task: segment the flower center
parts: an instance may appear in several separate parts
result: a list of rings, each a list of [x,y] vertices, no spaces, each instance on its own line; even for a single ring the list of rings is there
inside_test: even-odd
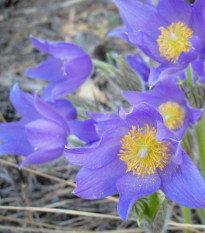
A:
[[[165,125],[170,129],[172,130],[176,130],[182,127],[184,123],[184,120],[185,114],[184,110],[180,108],[179,104],[178,104],[174,102],[170,102],[170,101],[166,103],[161,105],[158,107],[159,111],[161,114],[164,120]]]
[[[173,23],[169,26],[167,28],[161,27],[159,29],[161,32],[161,36],[160,34],[157,41],[159,46],[160,56],[164,57],[169,61],[176,63],[177,59],[178,61],[179,55],[183,52],[187,52],[190,50],[191,44],[188,40],[193,34],[193,32],[188,26],[181,22],[177,22],[179,23]]]
[[[137,130],[135,126],[132,126],[132,130],[127,135],[122,138],[121,143],[122,144],[120,152],[118,155],[122,161],[124,161],[127,165],[127,172],[132,171],[135,176],[135,174],[145,176],[145,174],[153,174],[158,166],[162,170],[166,165],[168,161],[170,154],[168,154],[169,149],[168,145],[171,143],[164,141],[160,142],[156,140],[156,129],[146,124],[143,129],[138,126]]]

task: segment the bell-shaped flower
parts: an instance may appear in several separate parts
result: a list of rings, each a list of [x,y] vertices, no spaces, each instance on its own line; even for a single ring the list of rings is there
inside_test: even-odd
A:
[[[39,78],[44,79],[50,82],[50,83],[44,91],[41,98],[48,100],[54,100],[60,97],[73,92],[82,85],[91,73],[92,69],[92,64],[91,60],[89,56],[83,49],[76,45],[71,43],[61,42],[51,42],[46,40],[42,41],[32,36],[31,35],[31,40],[35,47],[42,52],[51,55],[42,64],[37,67],[28,69],[25,74],[31,78]]]
[[[110,33],[110,36],[120,36],[133,45],[138,47],[148,56],[161,64],[154,73],[151,73],[150,84],[152,86],[157,82],[156,77],[151,77],[160,71],[160,76],[156,76],[160,78],[180,72],[187,67],[189,63],[197,59],[203,53],[204,55],[205,37],[205,30],[203,29],[205,25],[205,19],[204,15],[205,9],[205,2],[202,0],[196,0],[194,4],[190,5],[185,0],[160,0],[157,6],[149,4],[136,0],[114,0],[119,9],[119,11],[126,28],[118,29]]]
[[[104,129],[99,140],[85,147],[65,149],[65,154],[68,161],[72,164],[82,167],[76,177],[77,186],[74,192],[75,195],[87,199],[97,199],[109,196],[119,192],[118,212],[121,218],[126,220],[130,209],[135,202],[142,197],[154,193],[160,188],[169,198],[181,205],[193,208],[205,208],[205,182],[200,173],[186,153],[181,149],[180,145],[172,131],[165,127],[161,116],[157,110],[146,104],[142,104],[134,107],[131,112],[125,112],[121,109],[118,114],[114,115],[103,123],[103,119],[99,121],[100,125],[99,129]],[[95,126],[98,128],[98,121]]]
[[[36,94],[30,94],[22,92],[19,88],[17,84],[15,84],[10,93],[10,100],[17,111],[22,117],[20,121],[0,124],[0,154],[15,154],[25,156],[24,160],[20,166],[27,164],[36,164],[45,163],[56,159],[62,155],[66,144],[67,144],[67,138],[70,133],[68,122],[71,120],[76,119],[76,110],[68,100],[57,100],[51,103],[47,102],[36,96]]]

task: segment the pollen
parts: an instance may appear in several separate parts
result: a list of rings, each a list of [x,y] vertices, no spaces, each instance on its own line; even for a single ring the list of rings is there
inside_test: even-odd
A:
[[[192,37],[193,33],[193,32],[188,26],[181,22],[177,22],[179,23],[173,23],[169,26],[167,28],[161,27],[159,29],[161,32],[161,36],[160,34],[157,41],[159,46],[160,56],[164,57],[169,61],[176,63],[179,57],[182,52],[188,52],[191,47],[191,43],[187,40]]]
[[[165,167],[168,161],[170,154],[168,154],[169,150],[169,142],[163,141],[156,141],[156,129],[153,127],[151,127],[146,123],[143,128],[132,126],[132,130],[126,135],[122,138],[121,142],[122,146],[119,154],[121,160],[125,162],[127,166],[126,172],[132,171],[134,175],[142,175],[143,178],[147,174],[151,174],[155,173],[155,172],[158,167],[161,171]]]
[[[161,105],[158,107],[159,111],[161,114],[163,118],[165,124],[169,129],[174,130],[180,129],[183,126],[184,122],[185,113],[183,109],[180,106],[180,105],[174,102],[170,102],[170,101],[166,103]]]

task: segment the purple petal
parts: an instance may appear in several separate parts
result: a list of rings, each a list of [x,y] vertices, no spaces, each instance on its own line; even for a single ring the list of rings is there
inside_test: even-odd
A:
[[[69,125],[71,134],[75,135],[76,136],[81,140],[85,141],[87,143],[92,142],[100,139],[99,138],[99,137],[97,133],[96,134],[95,121],[92,119],[87,119],[89,120],[81,121],[76,120],[70,121],[69,120]]]
[[[45,150],[49,150],[57,148],[64,148],[66,144],[67,135],[65,130],[59,125],[52,121],[41,119],[40,119],[27,124],[25,127],[26,127],[26,132],[28,139],[29,142],[35,147],[40,148],[44,148]]]
[[[56,122],[57,123],[67,130],[69,133],[69,129],[67,124],[63,117],[59,114],[57,112],[49,103],[41,99],[36,96],[35,99],[34,103],[37,110],[43,117]]]
[[[12,103],[17,111],[23,118],[25,121],[29,121],[37,119],[39,117],[39,113],[36,110],[34,106],[34,96],[30,94],[26,93],[23,92],[19,89],[18,84],[15,84],[12,89],[10,93],[10,99]]]
[[[63,149],[61,148],[57,148],[59,149],[49,150],[38,150],[34,152],[27,157],[25,159],[19,166],[19,168],[20,168],[25,165],[30,164],[37,164],[46,163],[55,160],[60,157],[63,153]]]
[[[50,81],[56,81],[60,79],[62,79],[64,74],[62,69],[63,65],[62,61],[53,57],[49,57],[47,60],[37,67],[28,69],[24,74],[31,78],[39,78]]]
[[[112,130],[107,131],[103,134],[102,138],[99,142],[88,148],[70,148],[65,150],[65,155],[69,163],[74,164],[72,165],[82,166],[88,168],[97,169],[95,168],[100,168],[106,165],[117,157],[121,146],[120,140],[128,133],[129,129],[119,127]]]
[[[160,176],[162,180],[162,184],[161,188],[164,193],[172,200],[181,205],[190,208],[205,208],[205,182],[203,178],[198,170],[189,157],[183,151],[183,162],[180,166],[171,162],[161,173],[160,171]]]
[[[158,5],[157,8],[159,14],[164,18],[168,20],[170,24],[173,23],[177,23],[180,21],[188,25],[192,22],[190,22],[192,15],[192,11],[191,7],[188,3],[183,0],[160,0]]]
[[[119,159],[117,158],[110,163],[106,166],[99,169],[94,169],[94,170],[83,168],[79,172],[76,177],[77,188],[74,190],[74,194],[80,197],[87,199],[96,199],[103,198],[107,196],[111,195],[117,192],[116,183],[117,179],[122,176],[125,172],[126,168],[125,164]]]
[[[59,99],[57,100],[53,101],[55,102],[50,102],[50,105],[53,106],[54,109],[62,116],[63,116],[66,121],[71,120],[73,120],[77,118],[77,112],[73,105],[69,100],[65,99]]]
[[[130,172],[118,180],[116,185],[120,195],[118,206],[118,212],[121,218],[125,220],[126,220],[130,209],[137,200],[142,197],[156,192],[160,187],[161,183],[160,179],[157,173],[149,175],[145,175],[142,179],[142,176],[134,175]]]
[[[42,96],[43,98],[48,100],[52,100],[64,95],[69,94],[73,92],[81,86],[88,77],[90,74],[92,70],[92,64],[90,58],[86,55],[84,56],[76,59],[66,63],[65,66],[65,70],[67,74],[67,77],[63,80],[51,83],[44,91]]]
[[[25,131],[24,125],[20,122],[13,122],[9,123],[4,123],[0,124],[0,142],[1,140],[0,147],[0,154],[16,154],[26,156],[33,151],[33,147],[28,141],[26,136]]]
[[[71,43],[61,42],[50,42],[46,40],[44,41],[38,39],[32,36],[31,35],[31,40],[35,47],[44,53],[47,53],[54,56],[54,57],[62,59],[69,59],[71,60],[81,56],[85,56],[85,52],[80,47],[76,45]]]

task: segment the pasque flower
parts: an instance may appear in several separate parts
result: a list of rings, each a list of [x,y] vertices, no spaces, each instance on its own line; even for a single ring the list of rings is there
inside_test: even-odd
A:
[[[160,0],[157,7],[137,0],[115,0],[116,5],[119,7],[119,11],[125,25],[125,28],[116,30],[110,33],[111,36],[120,36],[133,45],[138,47],[146,54],[153,59],[161,64],[157,71],[160,71],[161,75],[164,76],[179,72],[185,68],[188,64],[196,59],[204,52],[205,41],[204,37],[205,31],[203,30],[205,22],[205,19],[203,15],[205,10],[205,2],[202,0],[197,0],[192,6],[183,0]],[[151,73],[150,84],[152,87],[156,82],[156,76],[152,77],[156,73]]]
[[[118,211],[121,218],[125,220],[128,216],[129,210],[136,201],[143,196],[156,192],[160,188],[171,199],[181,205],[193,208],[205,208],[205,182],[196,167],[184,151],[180,148],[180,144],[176,139],[175,135],[168,128],[164,126],[162,118],[158,111],[146,104],[141,104],[134,107],[131,112],[126,112],[121,109],[118,114],[114,115],[103,122],[103,120],[96,123],[96,127],[102,130],[100,140],[93,143],[82,148],[71,148],[65,150],[65,154],[68,161],[72,164],[82,167],[76,177],[77,187],[73,192],[78,196],[87,199],[99,199],[119,192],[119,196]]]
[[[56,159],[62,155],[66,144],[67,144],[67,138],[70,133],[68,122],[76,118],[76,110],[69,101],[62,99],[57,100],[51,103],[44,101],[35,94],[30,94],[22,92],[19,88],[17,84],[15,84],[10,93],[10,99],[15,108],[21,116],[21,120],[17,122],[5,123],[0,124],[0,154],[14,154],[21,155],[26,157],[20,166],[27,164],[38,164],[48,162]]]
[[[86,54],[84,50],[75,44],[63,42],[50,42],[46,40],[42,41],[32,36],[31,35],[31,40],[35,47],[42,52],[51,55],[42,64],[35,68],[31,68],[27,70],[25,74],[31,78],[39,78],[44,79],[50,81],[50,83],[44,91],[41,98],[48,100],[54,100],[61,96],[74,92],[78,88],[79,88],[90,74],[92,70],[92,63],[90,58],[88,54]]]
[[[190,124],[195,124],[198,119],[202,114],[202,110],[200,109],[193,108],[186,99],[184,94],[173,80],[174,79],[166,78],[157,83],[154,90],[145,91],[145,92],[124,91],[123,94],[126,100],[132,105],[137,105],[143,102],[149,104],[154,107],[159,111],[163,118],[165,125],[177,135],[178,139],[182,139],[183,136],[187,129]]]

